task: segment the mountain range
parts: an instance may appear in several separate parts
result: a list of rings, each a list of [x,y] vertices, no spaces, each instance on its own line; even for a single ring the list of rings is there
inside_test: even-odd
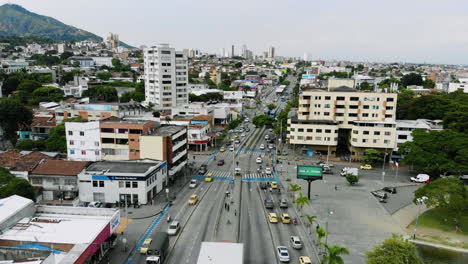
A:
[[[0,35],[9,36],[13,35],[16,36],[32,36],[46,38],[56,41],[80,41],[84,40],[101,41],[104,39],[90,32],[65,24],[54,18],[37,14],[27,10],[21,6],[14,4],[5,4],[0,7]],[[133,48],[126,44],[121,42],[122,46]]]

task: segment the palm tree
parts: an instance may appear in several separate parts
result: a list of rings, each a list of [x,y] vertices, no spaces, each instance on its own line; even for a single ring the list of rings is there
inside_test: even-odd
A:
[[[318,244],[322,244],[322,240],[327,234],[327,233],[324,228],[320,226],[321,227],[316,228],[316,232],[318,237]]]
[[[299,184],[295,184],[289,183],[289,187],[290,186],[288,190],[289,193],[290,191],[291,195],[292,196],[294,197],[294,193],[301,190],[301,186],[300,188]],[[294,200],[293,201],[294,203]]]
[[[305,195],[301,192],[299,192],[299,196],[296,200],[296,205],[299,207],[301,214],[302,217],[302,208],[306,205],[308,205],[310,201],[309,201],[308,197],[304,196]]]
[[[310,235],[311,233],[313,223],[316,221],[317,216],[306,215],[308,222],[310,226]]]
[[[344,264],[344,261],[340,255],[347,254],[349,254],[349,250],[345,248],[338,245],[334,245],[330,247],[329,245],[325,244],[324,245],[324,246],[327,252],[327,255],[322,259],[321,263],[324,264]]]
[[[165,116],[165,121],[168,123],[166,124],[170,124],[171,118],[170,116]]]

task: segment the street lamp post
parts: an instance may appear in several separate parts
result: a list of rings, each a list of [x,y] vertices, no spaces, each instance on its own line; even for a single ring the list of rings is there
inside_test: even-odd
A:
[[[423,202],[429,198],[425,196],[424,196],[420,198],[417,198],[416,200],[418,204],[418,212],[416,222],[414,229],[413,239],[416,239],[416,233],[419,221],[420,211],[421,205],[425,203]]]
[[[329,217],[333,215],[333,211],[328,210],[328,215],[326,223],[326,240],[325,244],[328,244],[328,229],[329,231],[328,226]]]

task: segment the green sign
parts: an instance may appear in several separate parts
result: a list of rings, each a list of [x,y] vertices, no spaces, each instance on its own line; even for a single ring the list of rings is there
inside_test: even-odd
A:
[[[323,179],[322,167],[318,166],[306,166],[298,165],[297,168],[297,177],[298,179],[311,180]]]

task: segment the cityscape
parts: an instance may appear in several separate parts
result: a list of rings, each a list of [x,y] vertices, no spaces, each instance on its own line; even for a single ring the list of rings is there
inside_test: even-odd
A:
[[[467,41],[441,32],[439,39],[427,42],[425,30],[431,26],[434,39],[441,25],[434,26],[432,18],[446,17],[442,24],[468,25],[466,14],[460,13],[464,6],[424,7],[411,3],[385,23],[375,17],[377,11],[395,12],[395,5],[362,3],[360,7],[336,0],[326,4],[296,3],[286,7],[264,1],[224,3],[208,0],[195,3],[144,1],[132,4],[122,1],[83,2],[76,6],[57,0],[32,1],[0,1],[0,263],[55,264],[89,263],[104,264],[268,264],[279,263],[320,264],[468,264],[468,65],[463,55]],[[449,32],[464,33],[452,27]]]

